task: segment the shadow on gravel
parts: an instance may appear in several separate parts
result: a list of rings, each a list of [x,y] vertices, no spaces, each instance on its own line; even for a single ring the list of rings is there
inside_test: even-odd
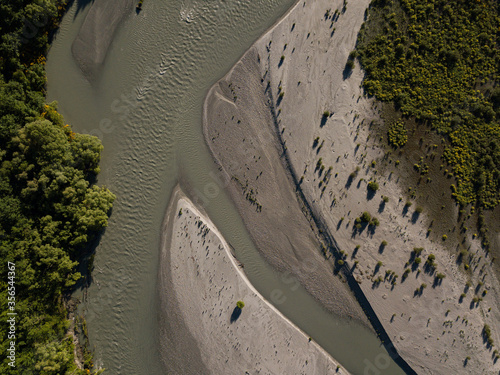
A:
[[[242,312],[242,309],[237,306],[236,306],[233,311],[231,315],[230,322],[232,323],[236,321],[240,316]]]

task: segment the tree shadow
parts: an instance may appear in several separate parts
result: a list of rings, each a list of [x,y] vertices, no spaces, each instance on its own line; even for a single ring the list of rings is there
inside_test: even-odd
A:
[[[417,288],[414,292],[413,298],[414,297],[420,297],[424,294],[423,293],[424,288],[421,287]]]
[[[277,105],[278,107],[281,103],[283,98],[283,95],[278,95]]]
[[[436,270],[436,266],[435,263],[431,264],[426,261],[423,267],[424,273],[431,276],[435,274]]]
[[[236,306],[233,311],[230,318],[230,323],[232,323],[236,321],[240,316],[242,312],[242,309],[237,306]]]
[[[343,219],[341,219],[338,221],[337,228],[336,226],[337,231],[339,230],[343,222]]]
[[[437,277],[435,277],[433,283],[432,287],[435,288],[441,285],[442,283],[442,279],[441,279]]]
[[[409,206],[405,205],[403,208],[402,213],[403,216],[406,216],[409,210]]]
[[[368,188],[367,191],[367,196],[366,194],[367,200],[372,200],[374,197],[376,193],[376,191],[372,189]]]
[[[368,224],[367,228],[367,232],[370,237],[374,237],[373,236],[375,233],[377,227],[375,225],[369,224]]]
[[[351,238],[355,238],[357,234],[358,235],[362,234],[367,227],[368,227],[368,223],[362,222],[358,223],[356,223],[352,228],[352,233]]]
[[[475,293],[476,295],[479,291],[481,287],[481,284],[478,284],[474,290],[475,290]]]
[[[78,249],[78,256],[76,260],[78,261],[77,271],[82,275],[71,288],[72,291],[78,290],[82,290],[89,287],[93,281],[92,272],[94,269],[94,257],[96,249],[100,242],[102,237],[107,229],[103,227],[103,229],[97,232],[93,232],[89,234],[89,241],[85,245]],[[113,209],[111,208],[107,216],[110,217]]]
[[[413,213],[411,219],[412,224],[416,224],[417,220],[418,221],[420,214],[420,213],[416,211],[414,212]]]
[[[372,289],[378,288],[382,282],[383,281],[380,281],[377,279],[373,281],[372,284]]]
[[[345,80],[349,78],[352,74],[353,68],[352,64],[352,60],[348,60],[344,68],[343,73],[343,80]]]
[[[465,358],[464,362],[463,363],[463,367],[466,367],[468,363],[468,358]]]
[[[351,175],[350,174],[345,185],[345,188],[348,189],[350,188],[353,182],[355,177]]]
[[[413,272],[414,272],[418,270],[419,266],[419,264],[415,262],[413,262],[411,266],[412,273]]]
[[[386,245],[385,245],[381,243],[378,249],[379,254],[382,254],[384,252]]]
[[[329,116],[322,115],[320,126],[321,128],[325,126]]]
[[[382,213],[384,210],[386,205],[385,201],[382,200],[379,205],[378,209],[378,213]]]

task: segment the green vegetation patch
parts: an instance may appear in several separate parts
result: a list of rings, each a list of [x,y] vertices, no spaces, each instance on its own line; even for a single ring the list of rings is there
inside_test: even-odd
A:
[[[88,254],[88,244],[106,225],[115,196],[107,189],[93,184],[96,178],[102,145],[96,137],[74,133],[64,122],[55,103],[45,104],[45,55],[48,48],[49,33],[53,30],[64,9],[65,3],[53,0],[38,1],[11,1],[1,3],[2,15],[0,22],[0,257],[3,261],[0,270],[0,319],[7,322],[9,312],[15,312],[15,338],[7,323],[0,326],[2,360],[0,366],[0,374],[97,374],[87,352],[82,370],[76,367],[73,338],[69,333],[70,323],[64,302],[81,275],[77,271],[78,261]],[[5,357],[11,341],[15,342],[15,367],[11,367]]]
[[[394,147],[401,147],[405,145],[408,139],[407,135],[407,131],[405,127],[404,122],[400,120],[394,122],[389,126],[388,133],[388,143]]]
[[[480,207],[493,208],[498,204],[500,187],[500,58],[498,38],[500,24],[499,3],[494,0],[458,0],[451,3],[445,0],[373,0],[368,13],[368,18],[360,32],[357,49],[366,74],[364,85],[366,92],[382,101],[394,103],[404,117],[412,117],[431,126],[438,132],[446,136],[445,160],[452,166],[457,185],[453,195],[460,204],[467,204],[478,201]],[[396,122],[389,128],[389,142],[394,146],[401,146],[405,141],[403,124]]]

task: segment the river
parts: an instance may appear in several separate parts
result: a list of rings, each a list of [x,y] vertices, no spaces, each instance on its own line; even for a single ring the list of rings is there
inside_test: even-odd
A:
[[[151,375],[169,373],[162,366],[158,351],[158,297],[157,282],[160,230],[171,191],[180,179],[188,184],[213,221],[234,248],[250,280],[266,299],[278,288],[285,296],[275,306],[322,346],[354,374],[363,374],[368,363],[383,364],[383,374],[400,374],[404,373],[391,361],[385,366],[386,351],[372,332],[357,324],[345,321],[327,312],[301,288],[273,270],[264,262],[252,243],[236,210],[222,188],[214,180],[215,166],[203,139],[201,121],[203,100],[209,88],[235,64],[245,50],[293,5],[294,0],[177,0],[159,1],[145,0],[142,11],[138,14],[131,12],[118,29],[98,78],[90,84],[82,75],[71,54],[71,45],[90,7],[89,1],[78,7],[73,5],[62,20],[60,29],[49,52],[47,63],[48,85],[48,101],[58,100],[60,111],[75,131],[97,135],[104,145],[98,184],[107,186],[117,197],[109,224],[97,248],[93,281],[79,310],[86,316],[91,345],[94,350],[96,364],[109,370],[109,374]],[[76,296],[83,299],[82,293],[77,291]]]

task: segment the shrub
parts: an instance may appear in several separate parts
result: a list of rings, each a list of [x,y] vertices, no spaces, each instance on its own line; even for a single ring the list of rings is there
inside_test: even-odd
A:
[[[240,300],[241,301],[236,302],[238,303],[236,304],[239,309],[241,309],[245,306],[244,302]]]
[[[368,188],[372,191],[374,192],[378,190],[379,188],[379,186],[377,182],[376,181],[372,181],[368,183]]]
[[[384,239],[381,243],[382,246],[384,247],[388,245],[388,242],[385,240]]]
[[[417,206],[415,210],[415,212],[419,214],[423,212],[423,208],[421,206]]]
[[[468,255],[468,251],[464,248],[462,248],[459,253],[459,256],[463,259],[467,257]]]
[[[394,121],[389,127],[388,132],[388,143],[394,147],[401,147],[405,145],[407,141],[407,133],[406,129],[402,120]]]
[[[494,343],[489,325],[485,324],[483,330],[483,334],[485,337],[489,345],[492,346],[494,345]]]
[[[361,221],[365,222],[366,223],[370,222],[371,218],[372,220],[372,215],[369,214],[371,213],[364,211],[361,215]]]
[[[386,103],[391,103],[406,117],[411,117],[428,124],[446,139],[443,157],[450,165],[458,181],[457,190],[453,196],[459,203],[468,204],[476,201],[482,206],[491,208],[499,204],[500,193],[499,163],[490,161],[500,161],[500,135],[497,121],[500,111],[500,91],[498,87],[500,76],[498,66],[500,51],[497,46],[498,32],[498,1],[460,1],[448,6],[446,1],[390,1],[381,0],[372,2],[366,22],[358,37],[357,50],[366,73],[363,85],[367,93]],[[403,121],[399,120],[389,125],[388,142],[396,148],[408,141]],[[450,43],[449,35],[464,35]],[[387,16],[389,3],[394,16]],[[482,94],[478,94],[478,81],[482,86]],[[484,87],[493,87],[490,93]],[[435,73],[443,70],[443,74]]]
[[[425,249],[423,248],[416,248],[416,246],[413,250],[413,253],[417,256],[419,256],[422,252]]]
[[[384,203],[388,203],[389,201],[389,197],[385,196],[382,196],[382,199]]]

